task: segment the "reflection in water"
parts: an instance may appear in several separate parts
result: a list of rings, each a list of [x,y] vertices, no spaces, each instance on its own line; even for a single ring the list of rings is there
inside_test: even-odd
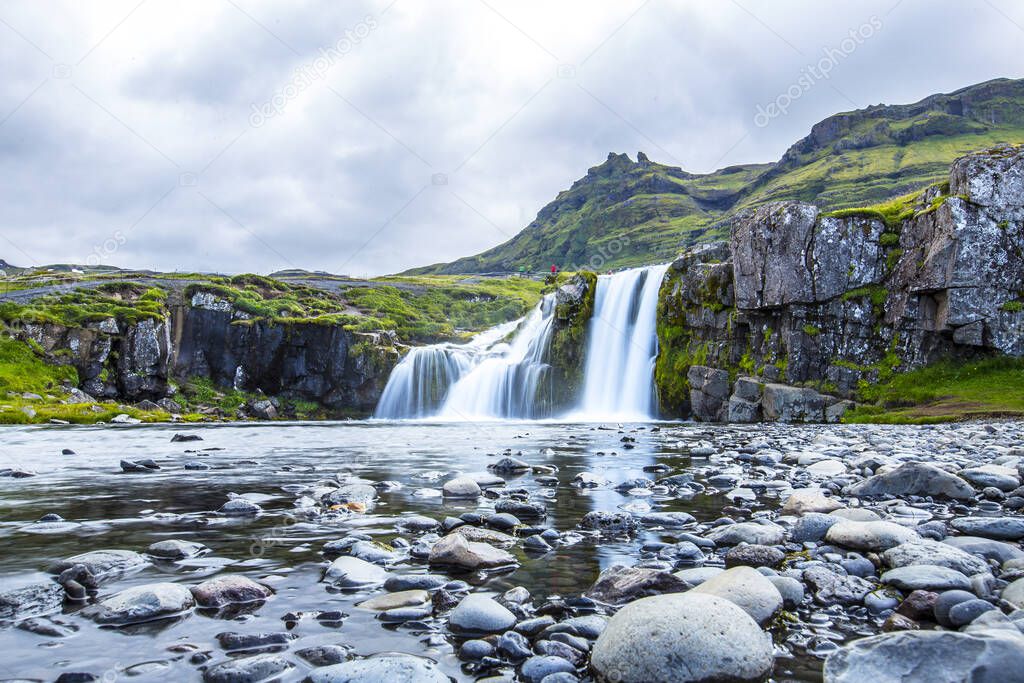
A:
[[[360,655],[395,649],[434,657],[448,675],[467,681],[447,642],[430,640],[402,628],[385,628],[368,613],[355,607],[368,593],[331,593],[320,583],[323,543],[357,529],[385,542],[396,538],[399,518],[413,513],[439,519],[467,511],[492,511],[491,500],[453,503],[428,494],[454,472],[483,472],[506,448],[531,463],[557,467],[558,486],[541,487],[532,474],[508,480],[548,501],[548,525],[563,531],[573,529],[584,514],[643,500],[662,511],[684,510],[705,521],[718,517],[725,502],[721,497],[702,496],[689,501],[633,498],[608,488],[581,490],[571,485],[577,473],[590,472],[616,483],[645,475],[643,467],[658,462],[682,473],[691,463],[677,442],[709,437],[708,429],[669,425],[602,429],[595,425],[530,423],[444,424],[350,423],[105,427],[12,427],[4,429],[0,465],[38,471],[32,479],[0,479],[0,591],[50,579],[43,570],[50,561],[95,549],[122,548],[143,552],[153,542],[173,538],[203,543],[211,553],[183,563],[154,565],[103,588],[105,593],[156,581],[195,583],[219,572],[242,573],[272,585],[277,594],[249,615],[192,613],[181,619],[144,625],[135,631],[101,629],[72,612],[58,617],[74,635],[63,638],[42,636],[19,629],[0,629],[0,649],[20,656],[6,660],[6,676],[52,680],[63,671],[120,672],[140,662],[157,662],[131,671],[134,681],[197,680],[197,669],[188,660],[194,650],[211,652],[215,663],[225,658],[214,637],[230,629],[247,633],[281,631],[288,625],[299,638],[287,652],[320,644],[347,643]],[[601,569],[616,563],[635,564],[640,543],[658,537],[646,532],[632,541],[595,542],[590,536],[539,558],[514,550],[522,566],[511,574],[468,577],[471,582],[497,592],[521,584],[540,601],[552,595],[574,596],[588,589]],[[297,492],[346,471],[373,482],[397,482],[383,494],[371,514],[331,519],[304,518],[295,506]],[[266,511],[257,519],[231,519],[210,515],[233,494],[246,494]],[[53,512],[78,525],[50,534],[30,533],[34,521]],[[122,474],[118,461],[153,457],[163,468],[150,474]],[[185,430],[202,435],[203,442],[170,443],[172,433]],[[335,610],[349,615],[337,622],[319,622],[311,613]],[[296,667],[290,680],[300,680],[310,668],[289,653]],[[409,562],[393,572],[424,573],[425,565]],[[209,470],[184,470],[187,461],[205,462]],[[625,450],[621,439],[626,433],[635,438],[635,448]],[[60,456],[62,448],[72,448],[78,455]]]

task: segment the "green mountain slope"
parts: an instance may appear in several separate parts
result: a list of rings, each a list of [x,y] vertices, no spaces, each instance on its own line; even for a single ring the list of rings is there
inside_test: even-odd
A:
[[[614,153],[544,207],[531,224],[510,240],[479,255],[407,271],[411,274],[444,273],[452,274],[544,269],[556,263],[563,271],[582,268],[596,270],[672,260],[683,247],[725,235],[725,219],[734,213],[773,200],[804,200],[832,210],[875,203],[945,179],[951,161],[965,153],[1001,143],[1024,143],[1024,80],[996,79],[947,94],[934,95],[911,105],[880,105],[832,116],[815,125],[808,136],[794,144],[778,162],[728,167],[710,174],[690,174],[679,168],[653,162],[640,152],[635,163],[627,155]]]

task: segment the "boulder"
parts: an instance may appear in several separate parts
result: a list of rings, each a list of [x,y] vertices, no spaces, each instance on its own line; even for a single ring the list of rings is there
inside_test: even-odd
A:
[[[927,681],[931,683],[1021,683],[1024,679],[1024,640],[1020,635],[1005,631],[990,631],[979,633],[963,633],[944,631],[902,631],[855,640],[831,654],[825,662],[824,679],[825,683],[910,683],[914,681]]]
[[[923,565],[910,565],[890,570],[882,574],[881,582],[905,591],[922,590],[933,591],[956,590],[970,590],[972,586],[970,579],[960,572],[943,566]]]
[[[627,603],[642,597],[666,593],[682,592],[690,588],[690,584],[669,572],[656,569],[614,565],[602,571],[597,580],[585,595],[602,603],[615,605]]]
[[[133,551],[125,550],[97,550],[80,554],[55,562],[48,567],[47,571],[52,574],[59,574],[79,564],[98,581],[110,580],[141,569],[148,565],[149,561],[141,555]]]
[[[63,604],[65,596],[65,590],[58,583],[40,583],[6,591],[0,594],[0,621],[16,621],[59,611]]]
[[[853,521],[842,521],[828,528],[825,538],[827,542],[847,548],[859,550],[880,552],[901,544],[913,541],[920,540],[920,536],[913,530],[892,522],[882,521],[857,522]]]
[[[446,482],[442,488],[442,493],[444,497],[462,499],[473,499],[479,497],[481,493],[481,487],[472,479],[468,477],[457,477]]]
[[[718,544],[729,545],[735,545],[741,543],[747,543],[761,545],[775,545],[783,542],[785,535],[785,530],[780,526],[773,523],[742,522],[735,524],[727,524],[710,529],[705,536]]]
[[[273,591],[268,587],[249,578],[241,575],[224,575],[209,579],[191,588],[192,594],[198,606],[212,608],[219,608],[233,604],[243,604],[263,601],[273,595]]]
[[[874,475],[847,488],[846,492],[850,495],[862,497],[896,497],[914,495],[966,500],[972,499],[975,495],[974,490],[968,482],[957,476],[927,463],[912,462],[904,464],[888,472]]]
[[[729,371],[697,365],[689,367],[687,374],[687,378],[690,389],[690,399],[693,418],[700,421],[711,422],[724,422],[727,418],[730,389],[730,382]]]
[[[312,670],[306,679],[310,683],[376,683],[384,681],[391,683],[449,683],[450,678],[441,672],[432,660],[408,654],[384,652],[362,659],[357,659]]]
[[[349,556],[343,556],[335,559],[326,570],[324,580],[341,588],[351,589],[368,587],[383,584],[387,577],[387,571],[379,566],[358,558]]]
[[[129,588],[84,609],[83,614],[92,618],[99,623],[121,626],[146,622],[180,615],[194,606],[195,602],[192,594],[188,588],[179,584],[169,583],[155,583]]]
[[[449,627],[455,632],[465,634],[478,634],[501,633],[510,629],[516,624],[516,618],[513,613],[492,598],[478,594],[470,594],[464,598],[452,611],[449,617]]]
[[[781,510],[782,515],[803,515],[807,513],[829,513],[844,507],[843,503],[826,495],[822,489],[814,488],[806,488],[802,489],[795,489],[786,500]]]
[[[770,672],[774,663],[771,640],[745,612],[727,599],[692,592],[648,597],[630,603],[613,616],[597,640],[592,651],[591,665],[599,681],[621,683],[682,683],[702,681],[759,681]]]
[[[1018,517],[964,517],[953,519],[950,523],[952,527],[963,534],[967,535],[999,540],[1018,541],[1024,538],[1024,518]]]
[[[755,569],[744,566],[731,568],[719,573],[693,588],[691,592],[706,594],[729,600],[738,606],[759,624],[764,625],[783,608],[783,600],[781,594],[771,581]]]
[[[989,565],[982,559],[946,543],[922,539],[896,546],[884,551],[883,558],[888,567],[896,568],[913,565],[931,565],[949,568],[968,576],[989,571]]]
[[[251,683],[261,681],[277,680],[280,675],[291,669],[293,665],[281,656],[270,654],[263,654],[255,656],[237,659],[231,659],[213,666],[206,670],[203,676],[204,683]]]
[[[463,535],[454,532],[436,542],[431,549],[429,556],[429,564],[450,566],[468,570],[488,569],[516,565],[516,558],[506,551],[494,547],[486,543],[468,541]]]

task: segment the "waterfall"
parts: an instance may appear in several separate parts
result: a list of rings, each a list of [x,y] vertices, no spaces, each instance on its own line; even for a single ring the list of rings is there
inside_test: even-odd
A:
[[[526,317],[481,333],[465,344],[445,343],[411,349],[393,370],[373,416],[383,419],[410,419],[433,418],[445,420],[535,419],[552,417],[552,376],[547,358],[554,320],[555,296],[547,295]],[[569,420],[646,420],[657,415],[653,373],[657,353],[656,312],[660,286],[668,265],[633,269],[598,278],[593,317],[589,322],[582,392],[576,409],[565,417]]]
[[[523,419],[544,417],[548,404],[544,383],[548,378],[548,365],[544,362],[550,338],[554,309],[554,296],[549,294],[525,318],[498,326],[478,335],[466,344],[443,344],[412,348],[393,370],[373,417],[385,419],[413,419],[429,417],[450,420],[518,418]]]
[[[668,265],[627,270],[598,279],[593,316],[589,324],[583,390],[577,415],[587,419],[648,419],[656,414],[656,395],[653,382],[654,363],[657,356],[656,312],[660,287]]]

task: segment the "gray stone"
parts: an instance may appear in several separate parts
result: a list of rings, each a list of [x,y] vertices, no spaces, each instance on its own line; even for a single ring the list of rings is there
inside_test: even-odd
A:
[[[952,527],[963,534],[999,540],[1007,540],[1018,541],[1024,538],[1024,518],[1016,517],[970,517],[953,519],[950,523]]]
[[[619,683],[680,683],[717,680],[758,681],[768,674],[774,663],[771,640],[745,612],[728,600],[692,592],[649,597],[627,604],[610,621],[592,649],[591,665],[600,681],[615,681]]]
[[[1024,609],[1024,577],[1014,581],[1004,588],[1001,594],[1001,598],[1019,609]]]
[[[486,543],[468,541],[459,531],[466,527],[461,527],[451,534],[437,541],[431,549],[429,556],[429,563],[433,565],[442,565],[456,567],[467,570],[488,569],[516,565],[516,558],[506,551],[492,546]]]
[[[730,380],[728,371],[699,365],[694,365],[687,370],[687,379],[690,389],[690,399],[692,415],[697,420],[709,422],[724,422],[728,415],[729,384]]]
[[[470,499],[479,497],[481,493],[481,487],[472,479],[468,477],[457,477],[446,482],[442,488],[442,492],[445,497],[452,498]]]
[[[993,631],[982,633],[967,633],[932,631],[903,631],[856,640],[830,655],[825,663],[824,676],[825,683],[910,683],[914,681],[927,681],[931,683],[1019,683],[1024,680],[1024,639],[1005,631]]]
[[[235,574],[214,577],[192,587],[191,591],[196,602],[200,607],[218,608],[233,604],[243,604],[263,601],[273,595],[273,591],[268,587],[244,576]]]
[[[1013,490],[1020,486],[1020,478],[1015,469],[989,464],[968,468],[960,471],[959,476],[978,487],[995,487],[1005,492]]]
[[[890,548],[883,553],[883,559],[888,566],[895,568],[913,565],[931,565],[949,568],[968,576],[989,571],[989,566],[984,560],[945,543],[922,539]]]
[[[146,622],[180,615],[194,606],[195,602],[189,589],[179,584],[169,583],[153,583],[129,588],[84,609],[82,613],[102,624],[126,625]]]
[[[919,535],[911,529],[891,522],[881,521],[861,522],[843,521],[830,527],[826,533],[825,539],[830,543],[855,550],[883,551],[903,543],[919,540]]]
[[[874,589],[874,585],[859,576],[844,575],[831,570],[825,566],[815,566],[804,569],[803,578],[810,587],[815,600],[819,604],[825,606],[837,605],[852,606],[861,604],[866,596]]]
[[[911,495],[942,497],[961,500],[974,498],[974,490],[965,480],[930,464],[919,463],[906,463],[888,472],[874,475],[863,481],[848,487],[847,494],[862,497],[906,496]]]
[[[690,592],[706,594],[729,600],[738,606],[759,624],[766,624],[783,606],[783,599],[775,585],[759,572],[749,567],[743,566],[732,568],[715,575],[694,588]]]
[[[595,583],[587,592],[587,596],[601,602],[614,605],[627,603],[639,598],[659,594],[685,591],[691,586],[670,572],[650,568],[630,567],[613,565],[601,572]]]
[[[322,496],[322,503],[329,505],[343,505],[352,503],[369,506],[374,503],[378,496],[377,491],[374,487],[367,484],[355,483],[344,485],[327,493]]]
[[[903,591],[924,590],[936,591],[949,590],[971,590],[971,580],[960,572],[949,568],[930,565],[910,565],[890,570],[882,574],[881,578],[882,584],[891,585]]]
[[[242,517],[249,516],[255,516],[262,512],[262,508],[257,504],[244,498],[234,498],[221,506],[218,511],[222,514],[228,516]]]
[[[820,513],[806,513],[797,520],[791,531],[791,540],[797,543],[810,542],[818,542],[824,539],[829,528],[842,520],[838,516]]]
[[[59,574],[76,565],[82,566],[99,581],[110,580],[141,569],[148,565],[149,561],[141,555],[133,551],[125,550],[97,550],[70,557],[51,564],[47,569],[48,573]]]
[[[395,653],[379,653],[363,659],[358,659],[312,670],[306,679],[311,683],[418,683],[449,683],[450,679],[437,666],[432,660],[407,654]]]
[[[742,522],[735,524],[727,524],[710,529],[705,536],[718,544],[729,545],[735,545],[741,543],[746,543],[762,545],[776,545],[782,543],[786,532],[781,526],[771,523]]]
[[[817,488],[807,488],[803,489],[795,489],[785,501],[780,511],[784,515],[803,515],[809,513],[829,513],[845,507],[843,503],[831,497],[825,495],[824,490]]]
[[[505,607],[492,598],[477,594],[469,594],[451,612],[449,618],[449,626],[454,632],[474,634],[501,633],[510,629],[516,624],[516,616]]]
[[[239,659],[231,659],[211,667],[204,673],[203,678],[204,683],[259,683],[272,680],[292,668],[292,664],[281,656],[268,654]]]
[[[764,419],[768,421],[789,423],[794,422],[823,422],[825,418],[826,397],[810,388],[792,386],[774,383],[765,384],[762,406]]]
[[[65,591],[58,583],[41,583],[10,590],[0,593],[0,620],[7,621],[14,621],[52,613],[60,610],[64,601]]]
[[[170,539],[151,544],[147,550],[147,554],[153,557],[164,560],[179,560],[197,556],[209,551],[205,545],[199,543],[174,539]]]
[[[383,584],[387,577],[386,570],[376,565],[361,559],[349,556],[345,556],[334,559],[326,571],[323,579],[341,588],[361,588]]]

